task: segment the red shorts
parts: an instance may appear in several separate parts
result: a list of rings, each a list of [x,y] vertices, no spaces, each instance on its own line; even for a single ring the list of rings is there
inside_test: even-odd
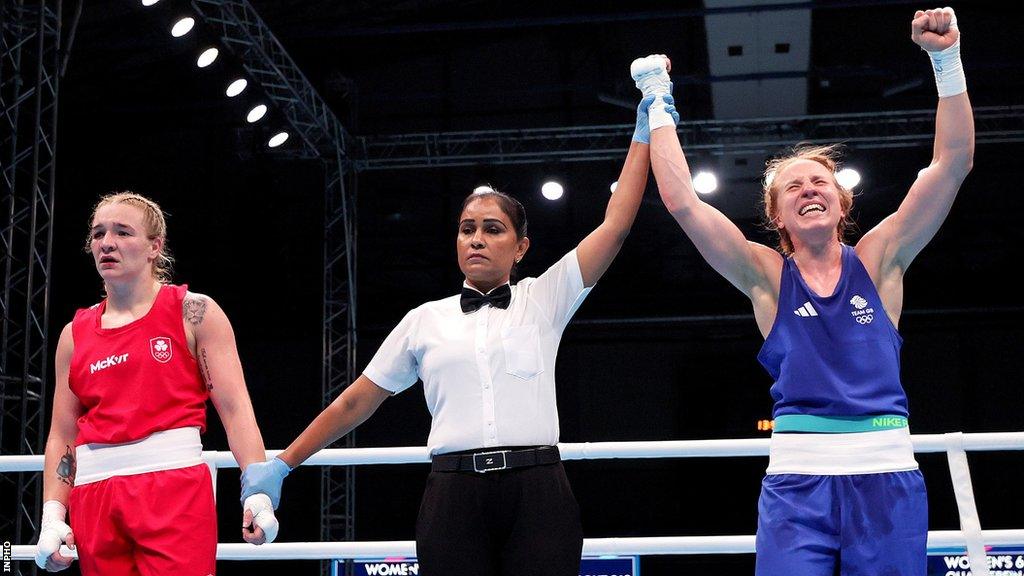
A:
[[[115,477],[73,488],[69,503],[70,523],[78,550],[81,573],[85,576],[143,576],[171,574],[189,576],[207,576],[215,574],[217,535],[216,513],[210,470],[204,463],[186,468]]]

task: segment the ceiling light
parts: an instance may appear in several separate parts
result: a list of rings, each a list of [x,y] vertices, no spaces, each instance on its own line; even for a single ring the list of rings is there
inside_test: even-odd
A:
[[[259,104],[251,109],[248,113],[246,118],[249,123],[254,123],[264,117],[267,111],[267,106],[263,104]]]
[[[282,131],[275,135],[269,140],[267,145],[271,148],[275,148],[283,144],[289,137],[288,133]]]
[[[695,191],[701,194],[709,194],[717,189],[718,183],[716,176],[712,172],[703,171],[698,173],[693,177],[692,181]]]
[[[182,37],[194,28],[195,21],[192,17],[185,17],[176,22],[172,28],[171,31],[172,36],[177,37]]]
[[[233,81],[228,87],[225,94],[229,97],[233,97],[239,94],[244,91],[247,85],[247,81],[243,78],[240,78]]]
[[[836,173],[836,178],[839,184],[845,189],[850,190],[859,184],[861,180],[861,177],[858,171],[850,168],[844,168]]]
[[[543,184],[541,190],[543,196],[549,200],[557,200],[563,196],[564,190],[562,185],[553,181],[548,181]]]
[[[211,47],[202,52],[197,61],[197,66],[200,68],[204,68],[212,64],[218,56],[219,51],[216,47]]]

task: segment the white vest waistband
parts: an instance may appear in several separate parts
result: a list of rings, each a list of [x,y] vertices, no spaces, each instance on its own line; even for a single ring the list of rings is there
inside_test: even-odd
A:
[[[107,479],[114,476],[124,476],[151,472],[184,468],[203,463],[201,456],[202,446],[198,427],[186,427],[157,432],[141,440],[120,444],[105,444],[97,443],[80,445],[76,448],[77,470],[74,484],[79,486]]]
[[[772,435],[770,445],[768,474],[848,475],[881,473],[914,470],[918,468],[908,427],[898,429],[853,433],[776,433]]]

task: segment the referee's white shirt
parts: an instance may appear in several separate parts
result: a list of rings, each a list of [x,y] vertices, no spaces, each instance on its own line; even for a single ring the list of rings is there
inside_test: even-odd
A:
[[[563,330],[590,290],[584,287],[576,252],[571,251],[537,278],[524,278],[511,288],[511,303],[506,310],[486,305],[471,313],[462,313],[458,295],[424,304],[409,312],[390,334],[365,369],[363,374],[377,385],[395,394],[408,388],[419,379],[423,381],[425,398],[433,420],[428,441],[431,454],[498,446],[557,445],[559,434],[554,375],[557,350]]]

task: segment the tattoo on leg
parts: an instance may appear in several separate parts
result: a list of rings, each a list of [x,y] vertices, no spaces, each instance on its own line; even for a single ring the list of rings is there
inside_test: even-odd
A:
[[[70,486],[74,486],[74,481],[76,470],[76,461],[71,446],[66,446],[66,453],[62,456],[60,461],[58,464],[56,472],[61,481]]]
[[[197,326],[202,323],[207,306],[206,300],[202,298],[187,296],[183,302],[183,313],[184,319],[194,326]]]
[[[207,384],[208,390],[212,390],[213,386],[212,377],[208,364],[207,352],[205,348],[202,348],[200,355],[202,371],[203,376]]]

